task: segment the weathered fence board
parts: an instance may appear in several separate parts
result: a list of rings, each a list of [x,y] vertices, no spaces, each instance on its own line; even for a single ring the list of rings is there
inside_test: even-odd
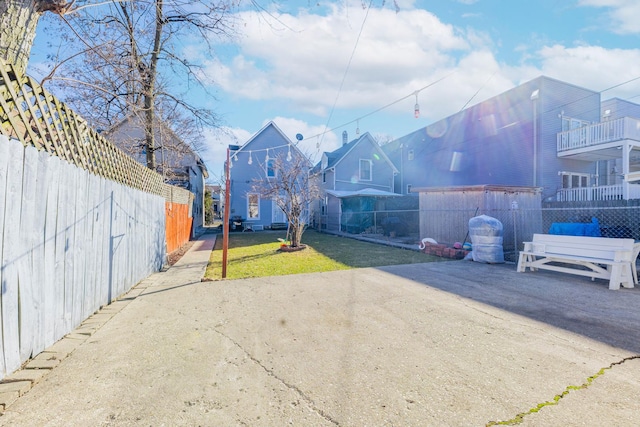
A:
[[[5,213],[6,199],[7,180],[9,156],[9,144],[0,144],[0,295],[5,286],[4,267],[4,249],[3,233]],[[4,357],[4,343],[2,339],[0,339],[0,351],[2,356],[0,356],[0,368],[1,372],[6,372]],[[1,317],[0,318],[0,332],[2,329]],[[0,297],[0,310],[2,305],[2,298]]]
[[[20,280],[17,261],[20,256],[20,248],[18,244],[20,240],[20,228],[15,225],[20,223],[21,200],[22,194],[23,157],[24,149],[17,144],[10,144],[8,158],[9,169],[7,173],[7,184],[4,204],[5,210],[5,222],[3,240],[3,257],[2,266],[3,272],[1,297],[2,301],[2,325],[4,349],[4,359],[6,370],[16,370],[21,364],[19,343],[19,317],[14,314],[18,312],[18,284]]]
[[[34,275],[34,262],[33,255],[37,233],[35,229],[35,209],[37,166],[37,150],[33,147],[25,147],[24,152],[24,162],[22,178],[22,196],[20,214],[20,229],[19,243],[20,253],[17,262],[19,272],[19,282],[31,284],[29,286],[19,287],[20,321],[19,329],[20,333],[20,360],[26,360],[31,356],[33,347],[34,333],[38,329],[37,320],[38,303],[34,294],[35,290]]]
[[[0,377],[19,368],[22,363],[57,341],[103,305],[109,303],[163,265],[165,253],[165,199],[161,196],[134,189],[89,173],[47,153],[0,136],[0,281],[2,285],[0,319],[2,338],[0,342]]]

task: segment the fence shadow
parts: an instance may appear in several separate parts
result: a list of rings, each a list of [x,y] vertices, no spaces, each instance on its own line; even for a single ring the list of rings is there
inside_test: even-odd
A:
[[[592,281],[585,277],[545,271],[518,273],[514,264],[485,264],[468,261],[446,262],[382,267],[380,269],[401,277],[447,292],[587,337],[606,344],[640,354],[640,288],[609,290],[607,281],[601,280]]]

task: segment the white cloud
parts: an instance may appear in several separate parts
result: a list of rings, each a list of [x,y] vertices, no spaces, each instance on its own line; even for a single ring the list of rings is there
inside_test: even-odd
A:
[[[608,49],[597,46],[584,46],[567,48],[561,45],[553,45],[538,51],[542,61],[542,74],[594,90],[602,90],[636,78],[640,75],[640,50]],[[636,81],[622,86],[612,91],[608,91],[603,94],[603,100],[613,96],[630,98],[640,94],[640,84]]]
[[[324,16],[302,11],[296,16],[286,14],[277,16],[287,27],[301,30],[292,31],[275,22],[270,25],[255,21],[255,14],[245,13],[240,16],[248,22],[244,29],[244,35],[239,42],[239,53],[229,64],[211,61],[205,74],[223,90],[233,95],[250,99],[285,99],[300,109],[318,115],[325,115],[335,101],[366,11],[358,7],[347,10],[331,4],[329,15]],[[337,103],[337,108],[346,108],[379,106],[419,88],[456,65],[457,57],[487,42],[486,38],[474,36],[471,42],[465,38],[462,31],[442,22],[434,15],[426,10],[402,9],[398,13],[387,8],[371,8]]]
[[[204,149],[200,150],[200,154],[208,169],[210,175],[208,181],[212,183],[221,183],[224,178],[224,163],[226,159],[226,153],[229,145],[240,145],[247,141],[251,135],[248,131],[242,129],[223,127],[215,129],[209,128],[204,130],[204,138],[205,140]]]
[[[621,34],[635,34],[640,33],[640,3],[636,0],[581,0],[577,3],[581,6],[588,6],[600,8],[609,8],[608,18],[604,17],[599,22],[603,25],[609,24],[609,30]]]

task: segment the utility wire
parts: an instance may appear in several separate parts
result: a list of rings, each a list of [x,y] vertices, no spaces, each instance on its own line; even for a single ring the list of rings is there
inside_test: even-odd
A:
[[[373,0],[370,0],[369,6],[368,6],[357,37],[349,59],[346,67],[337,93],[332,107],[329,116],[325,125],[325,130],[322,134],[321,133],[322,137],[318,145],[319,147],[322,142],[323,137],[327,133],[327,129],[332,117],[339,98],[341,93],[348,73],[354,56],[356,51],[366,22],[373,2]]]
[[[415,95],[416,93],[428,88],[444,80],[454,74],[457,71],[453,71],[439,79],[434,81],[407,95],[394,101],[379,108],[364,115],[350,121],[334,127],[330,129],[325,128],[324,132],[309,137],[309,139],[322,136],[328,133],[354,123],[362,119],[372,115],[390,107],[402,101]]]

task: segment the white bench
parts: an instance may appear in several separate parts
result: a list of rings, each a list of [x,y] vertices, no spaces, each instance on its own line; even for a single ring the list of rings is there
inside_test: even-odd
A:
[[[609,289],[616,290],[621,286],[632,289],[637,281],[637,274],[635,266],[635,260],[640,250],[640,244],[636,244],[632,239],[538,234],[534,234],[532,242],[524,242],[524,250],[520,252],[517,269],[518,272],[525,272],[527,267],[532,271],[539,269],[544,269],[585,276],[609,280]]]

